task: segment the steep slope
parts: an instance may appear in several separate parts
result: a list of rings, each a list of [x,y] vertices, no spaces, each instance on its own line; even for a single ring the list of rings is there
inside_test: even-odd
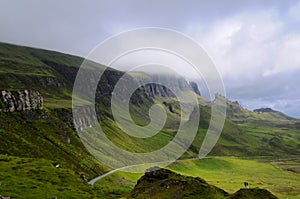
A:
[[[0,112],[0,153],[15,156],[33,158],[43,158],[48,159],[61,165],[65,168],[72,169],[78,173],[82,172],[86,173],[87,177],[91,178],[106,171],[108,168],[103,165],[92,157],[85,149],[75,132],[66,124],[54,115],[50,109],[46,111],[41,111],[19,112],[8,113]]]
[[[1,172],[0,179],[1,185],[0,194],[0,198],[10,197],[15,199],[34,198],[110,198],[110,197],[104,194],[101,189],[96,189],[88,185],[84,180],[80,178],[80,174],[71,169],[62,166],[57,168],[51,160],[32,158],[21,158],[12,156],[0,155],[0,168]]]
[[[71,95],[73,83],[75,79],[77,71],[83,59],[78,57],[50,51],[0,43],[0,90],[7,93],[21,93],[27,89],[41,94],[43,98],[43,111],[30,111],[24,110],[0,111],[0,119],[1,145],[0,150],[1,154],[13,155],[23,157],[42,158],[46,158],[59,163],[78,172],[85,172],[88,179],[94,177],[102,173],[106,170],[105,166],[95,160],[86,150],[83,146],[79,138],[74,130],[74,126],[71,109]],[[166,125],[166,131],[164,131],[150,142],[144,140],[136,142],[137,139],[131,137],[121,131],[112,120],[113,119],[110,108],[110,98],[115,84],[124,73],[108,68],[105,72],[98,85],[96,96],[98,103],[96,107],[100,112],[99,117],[103,122],[103,128],[107,130],[107,134],[117,145],[133,151],[154,150],[162,145],[156,144],[159,139],[163,145],[171,140],[174,134],[173,128],[177,128],[180,115],[175,107],[173,112],[170,102],[175,101],[170,98],[164,103],[169,116]],[[150,106],[154,103],[154,96],[160,96],[171,97],[172,93],[167,89],[161,86],[153,85],[150,84],[136,91],[131,99],[131,110],[133,117],[138,124],[143,125],[149,121],[148,111]],[[9,103],[1,100],[1,106],[10,107]],[[22,104],[22,99],[17,100],[12,100],[13,104]],[[171,82],[178,81],[174,78],[169,80]],[[156,92],[143,92],[147,90]],[[103,67],[97,63],[97,67]],[[88,121],[84,125],[89,126]],[[147,143],[146,150],[144,143]]]
[[[29,88],[40,92],[44,99],[44,103],[45,111],[49,114],[49,118],[53,118],[62,123],[63,128],[68,129],[75,135],[71,109],[71,98],[72,86],[75,79],[78,68],[83,60],[82,58],[78,57],[50,51],[17,46],[1,43],[0,46],[0,88],[3,90],[17,90]],[[227,117],[222,134],[219,141],[211,154],[214,155],[238,155],[242,156],[251,155],[274,155],[297,154],[300,152],[297,148],[299,136],[297,124],[298,121],[278,113],[261,113],[249,111],[243,108],[236,102],[231,102],[223,97],[227,104]],[[96,107],[99,112],[99,117],[102,121],[103,127],[107,132],[106,133],[116,145],[130,151],[141,152],[156,150],[173,139],[179,124],[180,118],[180,107],[172,92],[164,87],[153,84],[149,84],[136,91],[131,98],[131,115],[135,122],[142,126],[148,124],[149,120],[148,109],[156,102],[161,103],[166,110],[168,117],[165,127],[162,132],[150,139],[137,139],[122,132],[114,122],[110,108],[110,97],[115,85],[124,73],[113,69],[107,68],[98,85],[96,96],[98,103]],[[210,121],[210,102],[205,100],[198,96],[200,103],[201,119],[197,136],[189,150],[183,157],[196,157],[201,145]],[[173,82],[178,81],[178,86],[182,85],[182,80],[172,77],[168,77],[166,81],[171,87]],[[132,74],[132,78],[153,78],[140,73]],[[31,128],[23,118],[24,129]],[[52,128],[51,125],[46,128],[52,129],[57,129],[57,126]],[[46,119],[47,123],[53,124]],[[98,64],[97,67],[104,67]],[[7,133],[7,129],[2,129]],[[3,123],[7,122],[4,118]]]

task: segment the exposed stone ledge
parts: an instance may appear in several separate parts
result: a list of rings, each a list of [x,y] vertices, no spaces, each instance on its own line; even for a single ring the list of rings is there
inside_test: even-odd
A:
[[[23,112],[33,110],[39,110],[43,109],[43,98],[41,94],[37,91],[29,90],[9,91],[0,91],[0,112],[11,112],[18,111]]]

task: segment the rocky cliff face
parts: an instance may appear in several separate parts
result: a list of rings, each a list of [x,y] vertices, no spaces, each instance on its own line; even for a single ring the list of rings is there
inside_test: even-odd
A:
[[[160,97],[175,97],[175,95],[171,90],[164,86],[156,84],[152,83],[154,84],[148,84],[142,87],[141,90],[144,93],[149,97],[151,98]]]
[[[196,82],[190,81],[189,83],[192,89],[196,94],[201,95],[197,84]]]
[[[84,129],[88,128],[94,125],[98,120],[97,116],[95,115],[93,115],[93,111],[91,110],[95,107],[89,106],[84,106],[82,107],[73,109],[73,125],[71,122],[70,124],[75,128],[80,131]],[[76,117],[79,116],[81,117]],[[77,114],[74,114],[75,113]]]
[[[5,90],[0,92],[0,111],[3,112],[10,112],[19,111],[23,112],[32,110],[36,110],[43,109],[43,98],[41,94],[37,91],[30,90],[14,91],[5,91]]]
[[[172,90],[176,91],[181,90],[179,91],[184,91],[191,90],[200,96],[200,92],[196,83],[194,82],[187,82],[184,78],[176,77],[178,76],[157,75],[153,75],[148,77],[148,81],[150,81],[154,83],[147,84],[144,86],[142,86],[140,90],[144,93],[149,97],[151,98],[160,97],[175,97],[175,95],[172,91]]]
[[[264,113],[277,112],[270,108],[259,108],[261,109],[257,109],[253,110],[253,112]]]
[[[200,94],[197,84],[193,82],[188,82],[183,78],[177,76],[171,75],[152,75],[126,76],[122,77],[123,73],[112,71],[106,71],[99,82],[96,95],[96,102],[101,102],[105,107],[110,107],[111,103],[110,99],[115,85],[121,77],[126,79],[122,80],[129,84],[119,85],[122,91],[127,92],[128,87],[132,84],[133,87],[141,85],[136,91],[132,94],[130,102],[135,105],[143,105],[147,104],[152,103],[154,98],[172,98],[176,97],[174,92],[183,91],[192,91],[196,93],[196,94]],[[78,113],[76,117],[70,113],[65,112],[63,113],[58,113],[58,116],[64,121],[71,127],[76,129],[81,130],[88,128],[94,125],[94,123],[101,120],[99,119],[104,117],[102,116],[98,117],[101,113],[106,114],[97,107],[89,106],[76,107],[78,108],[72,110]],[[164,105],[168,108],[170,112],[173,112],[173,105],[164,101]],[[118,99],[122,99],[126,95],[116,92]],[[92,108],[96,108],[97,116],[92,115]],[[89,81],[96,81],[98,77],[94,77]],[[109,117],[111,115],[106,115]],[[138,83],[138,85],[134,84]]]

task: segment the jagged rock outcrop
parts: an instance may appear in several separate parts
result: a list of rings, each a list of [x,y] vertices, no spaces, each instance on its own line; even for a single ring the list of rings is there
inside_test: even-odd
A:
[[[194,82],[187,82],[184,78],[173,75],[154,75],[146,77],[140,79],[140,83],[143,83],[144,80],[147,79],[146,81],[154,82],[142,86],[140,90],[145,93],[145,94],[151,98],[160,97],[176,97],[174,92],[171,91],[173,91],[177,92],[178,91],[184,91],[191,90],[195,92],[196,94],[200,95],[200,90],[199,92],[198,85]]]
[[[66,86],[65,82],[63,82],[57,79],[58,78],[48,77],[43,77],[45,78],[40,78],[39,80],[40,84],[44,87],[50,86],[59,87],[64,87]]]
[[[53,114],[59,118],[71,128],[76,130],[81,131],[88,128],[92,126],[97,122],[101,120],[101,112],[100,112],[96,115],[93,114],[93,106],[81,106],[83,107],[79,107],[72,109],[68,109],[64,108],[58,109],[53,110]],[[59,135],[61,138],[67,142],[69,142],[68,140],[68,136],[64,135]]]
[[[144,86],[141,88],[142,92],[143,92],[148,96],[152,98],[159,97],[175,97],[175,94],[169,89],[164,86],[156,84],[152,83],[154,84],[148,84]]]
[[[90,127],[94,125],[96,121],[97,122],[100,121],[100,117],[101,113],[94,115],[92,109],[95,107],[91,106],[81,106],[83,107],[79,107],[72,109],[66,109],[64,108],[60,109],[56,109],[52,112],[70,127],[73,129],[78,129],[76,130],[81,131]],[[63,135],[59,135],[61,137],[67,141],[67,137]]]
[[[270,108],[259,108],[261,109],[257,109],[253,110],[253,112],[262,113],[275,112],[277,112]]]
[[[83,106],[79,108],[74,108],[73,111],[73,123],[72,125],[79,131],[81,131],[94,125],[98,120],[97,116],[93,114],[93,110],[91,110],[95,107],[91,106]]]
[[[0,92],[0,111],[3,112],[10,112],[19,111],[24,112],[32,110],[39,110],[43,109],[43,98],[41,94],[37,91],[30,90],[10,91],[5,91],[5,90]]]
[[[196,82],[190,81],[189,83],[192,89],[196,94],[201,95],[197,84]]]

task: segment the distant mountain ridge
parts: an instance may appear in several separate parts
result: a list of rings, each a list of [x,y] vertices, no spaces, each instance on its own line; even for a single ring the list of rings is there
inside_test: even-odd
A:
[[[279,123],[283,122],[284,123],[291,123],[289,124],[300,122],[300,120],[292,117],[288,116],[282,112],[276,111],[270,108],[266,108],[256,109],[252,111],[246,109],[239,104],[239,102],[235,101],[233,102],[219,95],[216,95],[216,97],[221,98],[226,102],[227,108],[227,116],[234,122],[238,124],[241,123],[254,123],[258,121],[262,122],[263,121],[271,123],[275,123],[273,122]]]
[[[268,112],[276,112],[276,111],[270,108],[258,108],[260,109],[255,109],[252,111],[261,113]]]

